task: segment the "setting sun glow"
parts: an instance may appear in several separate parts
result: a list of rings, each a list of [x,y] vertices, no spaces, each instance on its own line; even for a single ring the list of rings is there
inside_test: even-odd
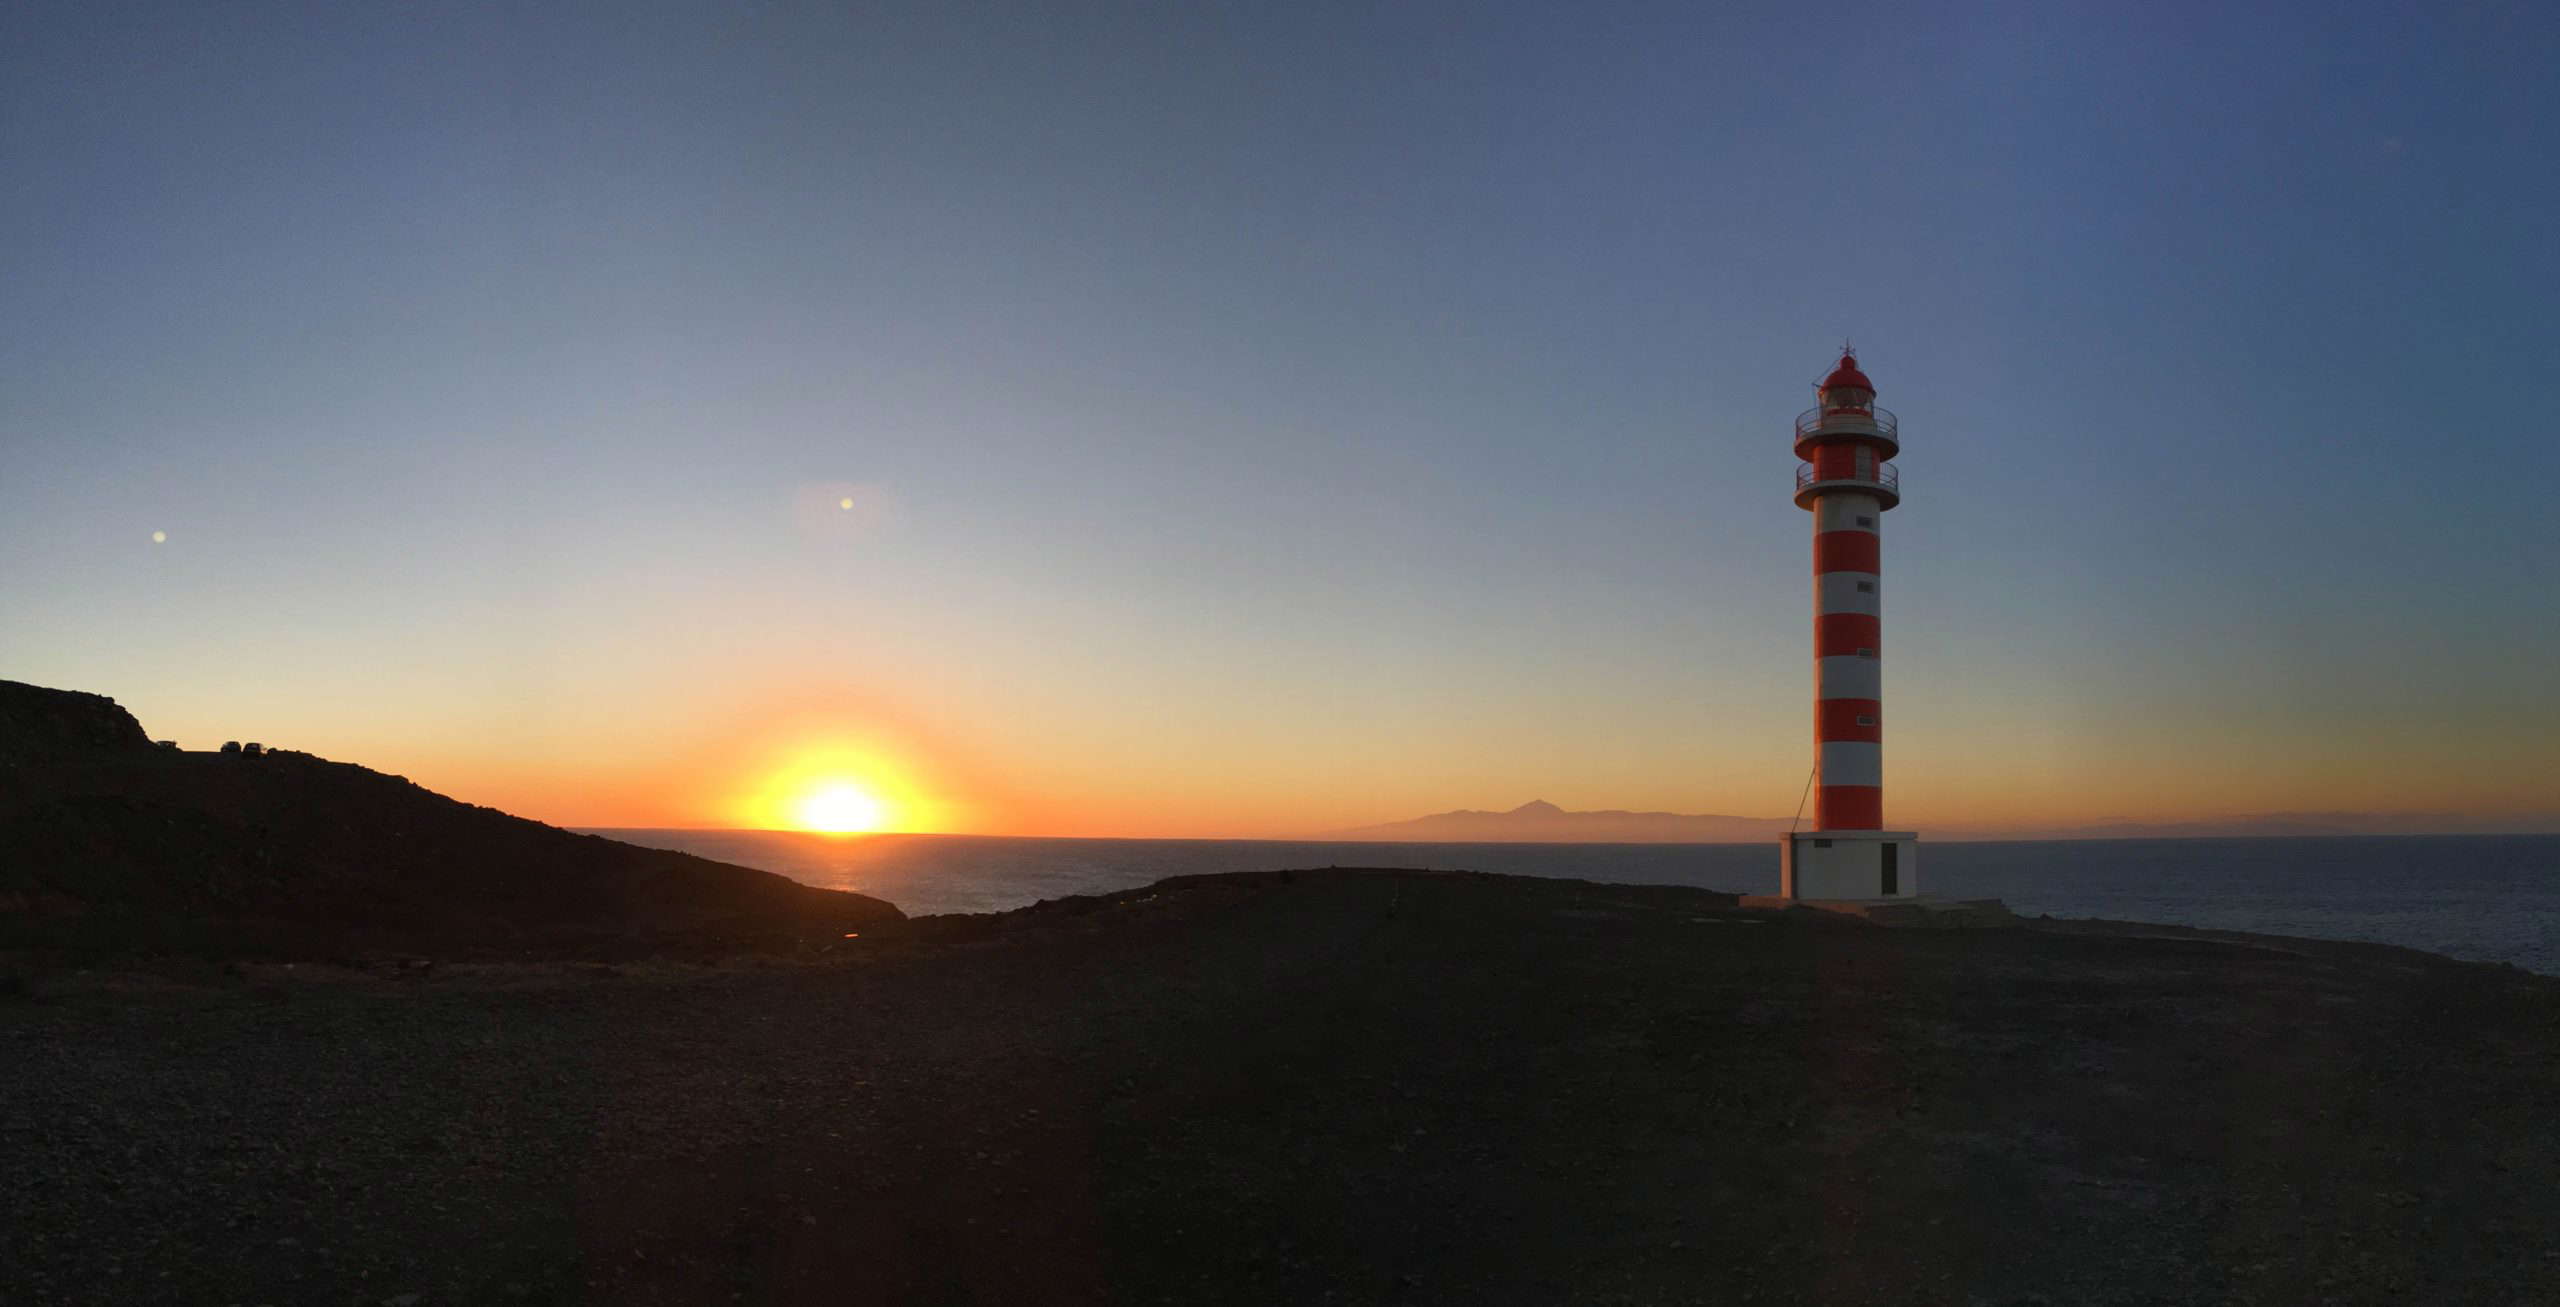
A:
[[[740,779],[737,787],[717,801],[719,822],[739,828],[844,835],[876,833],[928,833],[951,830],[962,811],[943,796],[948,792],[903,744],[880,731],[836,725],[772,733],[740,750],[723,770]]]
[[[837,782],[824,785],[808,794],[798,802],[794,814],[800,827],[808,831],[833,834],[863,833],[880,829],[886,814],[881,800],[852,783]]]

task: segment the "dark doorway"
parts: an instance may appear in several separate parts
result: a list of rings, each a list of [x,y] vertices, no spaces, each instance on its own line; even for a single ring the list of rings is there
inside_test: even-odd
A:
[[[1898,895],[1898,843],[1887,842],[1882,845],[1882,895],[1893,896]]]

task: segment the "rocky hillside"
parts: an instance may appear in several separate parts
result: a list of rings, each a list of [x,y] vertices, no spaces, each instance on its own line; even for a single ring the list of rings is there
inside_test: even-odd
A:
[[[796,939],[828,939],[903,915],[879,899],[809,887],[766,872],[577,834],[436,795],[401,778],[297,753],[224,754],[155,749],[131,715],[104,697],[0,681],[0,945],[142,947],[256,944],[288,951],[399,950],[488,953],[576,949],[612,952],[673,942],[767,946]]]
[[[152,746],[136,718],[112,700],[102,695],[49,689],[11,681],[0,681],[0,767],[37,764],[58,757],[140,752]]]

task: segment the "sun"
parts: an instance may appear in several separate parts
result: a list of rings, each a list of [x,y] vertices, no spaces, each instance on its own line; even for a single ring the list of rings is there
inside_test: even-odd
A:
[[[798,825],[806,831],[830,834],[852,834],[878,830],[885,818],[885,807],[879,799],[858,785],[842,781],[823,784],[799,799],[793,811]]]

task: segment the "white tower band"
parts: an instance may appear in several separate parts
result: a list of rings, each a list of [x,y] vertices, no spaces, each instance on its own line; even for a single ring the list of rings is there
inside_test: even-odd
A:
[[[1836,369],[1819,384],[1817,406],[1796,419],[1794,450],[1801,462],[1796,475],[1795,503],[1813,513],[1816,786],[1813,830],[1792,832],[1782,840],[1782,897],[1799,899],[1863,899],[1917,896],[1917,834],[1883,829],[1881,669],[1881,515],[1899,504],[1898,470],[1890,461],[1899,451],[1897,420],[1874,403],[1875,387],[1845,351]]]

